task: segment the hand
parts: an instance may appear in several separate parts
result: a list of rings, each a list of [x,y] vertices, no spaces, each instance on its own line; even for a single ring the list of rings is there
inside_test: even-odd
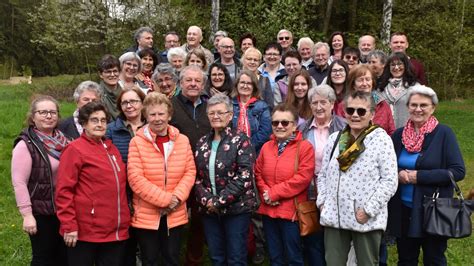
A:
[[[417,184],[417,171],[415,170],[406,170],[408,174],[408,177],[409,183],[413,184]]]
[[[74,232],[64,233],[63,239],[64,237],[64,241],[67,247],[75,247],[77,242],[78,235],[78,231],[72,231]]]
[[[269,195],[268,196],[268,192],[266,189],[262,195],[265,203],[271,205],[271,201]]]
[[[365,224],[368,220],[370,218],[362,208],[358,208],[356,212],[356,218],[357,222],[361,224]]]
[[[212,213],[212,212],[217,213],[217,209],[214,205],[212,199],[211,199],[207,202],[206,206],[208,210],[208,211]]]
[[[23,217],[23,230],[30,235],[35,235],[37,232],[37,226],[36,221],[33,215],[34,214],[28,214]]]
[[[173,210],[179,205],[180,201],[177,197],[178,196],[172,195],[172,197],[170,205],[169,204],[168,209]]]
[[[398,173],[399,183],[404,184],[408,184],[409,182],[408,171],[406,170],[402,170]]]

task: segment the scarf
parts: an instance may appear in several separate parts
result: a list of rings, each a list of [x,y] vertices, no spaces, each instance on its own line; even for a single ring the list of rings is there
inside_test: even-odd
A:
[[[390,78],[389,81],[389,85],[391,86],[388,86],[389,93],[395,97],[396,98],[400,97],[399,96],[405,89],[402,85],[403,82],[402,78]]]
[[[363,142],[366,136],[379,127],[379,126],[375,125],[371,123],[356,139],[350,134],[350,127],[346,126],[341,135],[339,141],[339,150],[340,154],[337,158],[339,165],[341,171],[346,172],[351,166],[354,162],[365,150],[365,146]]]
[[[34,131],[37,135],[39,139],[42,143],[44,148],[49,155],[58,160],[59,160],[61,153],[64,148],[69,142],[62,132],[56,129],[54,130],[52,135],[50,136],[35,128],[34,127]]]
[[[152,92],[155,91],[155,85],[151,78],[152,74],[152,72],[144,72],[146,71],[142,72],[143,76],[143,83],[149,88],[149,92],[148,90],[147,94]]]
[[[119,84],[114,90],[109,89],[107,85],[102,81],[101,80],[100,86],[101,84],[102,94],[102,102],[106,107],[106,108],[112,116],[114,119],[119,115],[119,111],[117,109],[117,101],[118,97],[122,90],[122,88]]]
[[[280,156],[288,144],[296,138],[296,134],[294,133],[287,139],[283,141],[279,142],[278,143],[278,156]]]
[[[240,101],[240,97],[238,95],[237,99],[239,104],[240,110],[238,121],[237,129],[239,133],[240,132],[244,133],[249,137],[251,137],[251,130],[250,125],[248,119],[247,111],[249,105],[257,101],[257,98],[253,97],[249,99],[249,101],[245,104]]]
[[[437,119],[433,116],[430,117],[419,130],[418,134],[415,130],[413,121],[410,118],[403,130],[402,135],[402,142],[408,152],[417,153],[421,151],[423,142],[424,142],[425,135],[431,133],[436,127],[439,123]]]
[[[83,132],[83,129],[82,124],[81,126],[78,120],[79,110],[80,109],[76,109],[73,114],[74,123],[79,134],[80,136]]]

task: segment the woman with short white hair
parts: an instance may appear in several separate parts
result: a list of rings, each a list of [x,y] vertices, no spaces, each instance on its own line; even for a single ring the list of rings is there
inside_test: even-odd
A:
[[[308,70],[309,68],[314,66],[313,59],[313,55],[312,50],[313,52],[314,43],[311,38],[307,37],[302,37],[304,38],[300,38],[297,44],[297,50],[300,55],[302,59],[302,63],[301,61],[302,66]]]

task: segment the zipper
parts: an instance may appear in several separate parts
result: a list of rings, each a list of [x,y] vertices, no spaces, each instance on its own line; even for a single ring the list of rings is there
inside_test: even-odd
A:
[[[39,147],[35,142],[30,140],[37,149],[39,152],[41,156],[48,164],[48,170],[50,183],[50,187],[51,193],[50,193],[53,212],[56,213],[56,209],[54,199],[54,190],[52,176],[51,164],[48,157],[44,155],[40,148]]]
[[[116,161],[116,159],[114,155],[110,155],[107,149],[107,145],[101,140],[101,142],[103,146],[108,158],[113,170],[116,181],[117,189],[117,205],[118,215],[116,233],[116,240],[120,240],[119,235],[119,231],[121,220],[120,214],[121,214],[120,190],[120,185],[119,180],[118,173],[120,170]],[[94,209],[92,209],[92,214],[94,213]]]

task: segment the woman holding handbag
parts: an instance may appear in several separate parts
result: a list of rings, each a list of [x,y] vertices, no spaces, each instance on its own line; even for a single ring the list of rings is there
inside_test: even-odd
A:
[[[437,95],[431,88],[421,85],[415,85],[408,93],[407,100],[407,106],[409,114],[409,119],[405,127],[397,129],[392,137],[398,160],[398,179],[400,184],[396,193],[389,203],[389,213],[388,228],[390,233],[397,237],[398,265],[417,265],[421,247],[423,251],[423,265],[448,265],[444,254],[447,248],[447,238],[429,235],[424,232],[422,224],[426,223],[423,211],[423,198],[432,196],[437,190],[440,198],[451,198],[453,194],[453,186],[450,179],[451,173],[455,181],[461,181],[465,175],[465,165],[455,136],[452,130],[448,127],[439,123],[433,114],[438,103]]]
[[[264,144],[257,160],[255,170],[256,180],[262,202],[257,212],[263,216],[263,226],[269,253],[271,265],[304,265],[299,228],[295,203],[307,201],[307,189],[314,174],[314,152],[311,144],[302,138],[302,134],[297,129],[298,114],[295,108],[281,104],[275,107],[272,114],[272,127],[273,133],[270,140]]]

